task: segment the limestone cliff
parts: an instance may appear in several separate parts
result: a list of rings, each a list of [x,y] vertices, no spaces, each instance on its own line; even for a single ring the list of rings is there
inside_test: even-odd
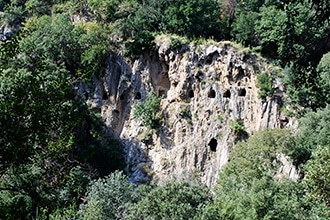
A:
[[[274,96],[265,100],[258,99],[257,74],[263,72],[275,75],[276,68],[272,67],[263,59],[252,53],[241,51],[227,42],[204,45],[186,45],[170,48],[170,42],[165,40],[158,44],[156,49],[152,52],[143,56],[131,63],[127,63],[120,55],[112,55],[108,61],[108,67],[104,76],[94,80],[93,85],[81,85],[80,88],[87,98],[90,104],[96,111],[100,111],[106,125],[106,131],[108,135],[112,135],[121,140],[124,146],[127,165],[127,171],[132,181],[140,183],[148,181],[162,181],[169,178],[197,178],[211,187],[216,181],[220,169],[227,163],[229,154],[236,141],[245,137],[262,128],[280,128],[288,126],[292,123],[291,119],[281,113],[280,109],[283,103],[282,96],[283,89],[276,76],[273,85],[276,91]],[[132,112],[135,104],[144,100],[147,94],[153,90],[157,95],[162,97],[161,103],[162,125],[154,132],[150,132],[138,121],[133,119]],[[238,121],[244,125],[246,134],[237,136],[230,126]],[[285,175],[294,176],[296,171],[290,166],[284,171]],[[282,169],[289,166],[284,163]]]

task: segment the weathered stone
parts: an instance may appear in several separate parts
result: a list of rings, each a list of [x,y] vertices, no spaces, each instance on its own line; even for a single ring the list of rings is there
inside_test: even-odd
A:
[[[209,186],[214,184],[222,167],[227,163],[229,155],[235,143],[239,138],[230,128],[231,124],[237,120],[242,122],[248,135],[263,128],[281,128],[294,125],[292,120],[281,112],[283,88],[277,78],[276,85],[277,93],[275,97],[262,100],[258,98],[257,77],[257,72],[267,72],[268,68],[266,61],[256,55],[243,53],[228,44],[190,46],[181,51],[170,51],[168,41],[158,45],[158,49],[149,54],[142,56],[131,65],[127,64],[121,56],[110,56],[108,68],[104,77],[94,81],[94,94],[90,100],[95,108],[100,108],[109,133],[120,139],[124,145],[127,170],[131,181],[139,183],[151,180],[162,181],[172,178],[198,178]],[[140,122],[133,119],[132,109],[136,103],[144,100],[148,92],[153,91],[159,96],[163,97],[161,103],[161,111],[163,119],[162,125],[147,138],[141,137],[145,129]],[[296,172],[286,164],[280,173],[295,178]],[[108,95],[108,100],[101,100],[104,92]]]

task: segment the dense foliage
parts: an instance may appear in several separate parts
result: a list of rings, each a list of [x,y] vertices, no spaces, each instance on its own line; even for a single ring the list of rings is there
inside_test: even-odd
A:
[[[258,0],[87,0],[0,0],[0,75],[0,219],[70,219],[134,219],[138,218],[153,219],[329,219],[329,151],[330,53],[330,7],[327,0],[300,0],[294,1]],[[79,81],[87,81],[102,74],[109,53],[113,52],[134,58],[153,49],[155,36],[162,33],[179,36],[192,41],[211,38],[217,40],[234,40],[267,57],[270,62],[283,68],[282,80],[285,84],[287,101],[301,121],[296,136],[285,130],[262,131],[244,142],[239,142],[231,154],[231,158],[221,174],[218,184],[213,193],[195,183],[172,181],[159,186],[132,186],[122,172],[112,172],[124,166],[120,143],[101,135],[103,123],[98,114],[91,111],[83,98],[74,89],[74,84]],[[143,102],[136,104],[133,115],[150,129],[154,129],[161,121],[158,111],[160,100],[151,92]],[[301,179],[295,182],[278,177],[279,156],[285,156],[302,170]],[[273,86],[273,76],[262,72],[258,76],[259,97],[263,99],[276,95]],[[235,120],[230,127],[237,136],[245,134],[243,124]],[[181,46],[177,39],[172,45]]]
[[[134,118],[141,120],[146,127],[150,129],[155,128],[159,125],[160,121],[159,111],[160,109],[160,98],[156,97],[155,93],[152,92],[147,95],[146,100],[135,105],[133,113]]]

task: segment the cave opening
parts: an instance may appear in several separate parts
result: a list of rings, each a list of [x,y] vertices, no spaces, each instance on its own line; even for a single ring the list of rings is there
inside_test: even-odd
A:
[[[193,98],[194,96],[194,91],[192,90],[190,90],[188,96],[189,94],[189,98]]]
[[[230,90],[226,90],[223,95],[224,98],[230,98],[231,96],[231,94]]]
[[[136,101],[137,100],[140,100],[141,98],[141,93],[139,92],[137,92],[135,96]]]
[[[108,95],[106,91],[104,91],[103,94],[102,99],[104,100],[108,100]]]
[[[211,98],[215,98],[216,97],[216,93],[215,90],[211,89],[208,94],[208,97]]]
[[[238,96],[246,96],[246,89],[244,88],[240,89],[238,92]]]
[[[211,65],[213,61],[212,57],[208,57],[206,60],[206,64],[209,65]]]
[[[158,92],[158,97],[166,97],[166,92],[168,92],[162,89],[159,89]]]
[[[209,145],[211,151],[216,152],[217,146],[217,140],[214,138],[212,138],[209,143],[208,145]]]

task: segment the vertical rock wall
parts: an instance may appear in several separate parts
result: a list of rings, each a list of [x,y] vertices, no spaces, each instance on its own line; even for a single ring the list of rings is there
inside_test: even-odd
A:
[[[210,186],[214,184],[217,178],[219,170],[227,163],[230,152],[238,139],[246,137],[263,128],[278,128],[291,125],[290,119],[281,113],[282,100],[281,95],[282,89],[279,83],[276,88],[277,92],[275,96],[266,100],[258,99],[257,74],[263,72],[274,74],[274,68],[267,64],[265,60],[253,54],[240,52],[228,43],[220,43],[216,45],[185,46],[169,49],[169,43],[163,42],[155,52],[142,56],[131,65],[126,63],[122,57],[113,55],[109,58],[107,71],[103,78],[94,80],[94,84],[85,89],[90,91],[89,101],[94,109],[102,114],[106,127],[107,134],[112,135],[121,140],[125,148],[127,171],[132,181],[140,183],[152,180],[161,181],[171,178],[181,178],[198,179]],[[146,129],[141,122],[134,120],[132,116],[132,110],[135,104],[144,100],[148,92],[153,91],[159,96],[163,97],[161,101],[161,110],[163,122],[157,131],[151,132]],[[244,127],[247,134],[238,136],[231,128],[232,124],[239,121]]]

